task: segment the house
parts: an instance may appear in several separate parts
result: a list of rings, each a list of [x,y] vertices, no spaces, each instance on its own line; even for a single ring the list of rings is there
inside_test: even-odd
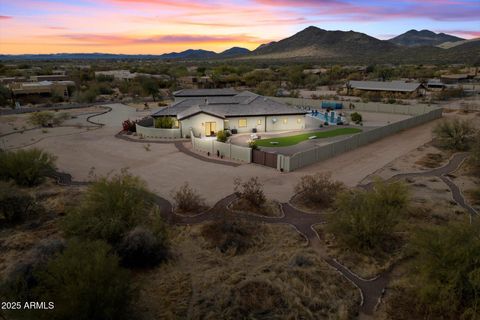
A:
[[[454,84],[463,83],[467,82],[475,77],[475,75],[473,74],[446,74],[441,76],[441,80],[446,84]]]
[[[181,87],[194,89],[201,88],[208,88],[213,86],[213,81],[210,76],[184,76],[178,78],[178,82]]]
[[[422,83],[417,82],[395,81],[388,82],[384,81],[355,81],[351,80],[346,84],[347,94],[359,95],[365,92],[373,92],[386,93],[393,94],[398,96],[407,97],[405,96],[414,97],[419,96],[424,94],[425,88]]]
[[[14,96],[25,95],[53,95],[55,94],[62,97],[67,98],[69,97],[68,86],[73,86],[76,84],[72,81],[42,81],[40,82],[33,82],[11,83],[9,86]]]
[[[167,117],[174,118],[176,128],[180,128],[182,137],[188,136],[192,130],[196,136],[214,136],[218,131],[227,130],[235,130],[240,133],[253,132],[265,132],[301,129],[305,129],[305,116],[307,112],[247,91],[237,92],[232,89],[203,89],[199,90],[181,90],[175,93],[175,102],[170,106],[162,109],[152,114],[152,118]]]
[[[439,79],[430,79],[426,84],[426,88],[430,90],[442,90],[445,88],[445,84]]]
[[[64,81],[68,80],[68,76],[64,75],[54,74],[52,75],[41,75],[31,76],[30,79],[32,81],[40,82],[45,81]]]

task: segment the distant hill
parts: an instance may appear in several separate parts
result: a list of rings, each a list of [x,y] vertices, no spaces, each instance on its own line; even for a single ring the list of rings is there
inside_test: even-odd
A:
[[[465,40],[461,38],[443,33],[436,33],[428,30],[424,30],[418,31],[413,29],[405,33],[395,37],[387,41],[398,45],[410,47],[427,46],[436,46],[446,42],[453,42]]]
[[[311,26],[290,37],[277,42],[272,42],[268,44],[260,46],[252,52],[252,56],[277,59],[281,58],[302,57],[316,57],[321,58],[344,57],[349,57],[362,55],[375,54],[379,52],[389,52],[396,49],[396,45],[391,43],[374,38],[365,34],[352,31],[329,31]]]
[[[234,47],[224,51],[221,53],[199,49],[198,50],[190,49],[180,52],[175,52],[158,55],[137,55],[117,54],[95,53],[68,53],[46,54],[35,54],[13,55],[0,55],[0,60],[109,60],[132,59],[142,60],[143,59],[154,59],[177,60],[195,60],[214,59],[238,56],[249,53],[248,49],[238,47]]]
[[[464,40],[452,42],[445,42],[439,45],[436,46],[443,49],[448,49],[471,42],[480,42],[480,38],[475,38],[477,39]]]
[[[240,47],[233,47],[231,48],[226,50],[218,54],[218,56],[223,58],[241,56],[250,53],[250,50]]]

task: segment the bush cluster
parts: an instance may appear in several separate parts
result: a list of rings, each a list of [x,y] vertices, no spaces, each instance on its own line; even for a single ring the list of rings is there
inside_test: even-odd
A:
[[[217,137],[217,141],[225,143],[230,135],[231,134],[227,131],[223,130],[219,131],[218,130],[216,137]]]
[[[343,188],[343,184],[336,181],[332,181],[330,173],[318,173],[314,175],[307,175],[302,177],[300,182],[295,187],[295,191],[303,202],[328,208],[332,205],[337,195]]]
[[[26,220],[30,214],[35,212],[35,203],[33,198],[26,192],[18,188],[10,183],[0,181],[0,222],[3,215],[3,220],[7,223],[13,223],[22,222]]]
[[[263,185],[258,181],[258,177],[251,177],[250,179],[244,182],[239,178],[234,179],[234,189],[236,194],[238,198],[246,200],[249,204],[253,206],[260,207],[264,206],[266,202],[266,198],[263,189]]]
[[[28,121],[31,125],[36,126],[47,127],[45,126],[61,125],[64,121],[69,119],[71,117],[69,113],[64,112],[57,114],[54,113],[49,111],[38,111],[40,112],[35,112],[30,114]]]
[[[340,242],[349,247],[358,250],[367,252],[378,251],[385,251],[391,239],[394,228],[398,223],[402,215],[408,204],[408,188],[401,182],[393,182],[389,183],[378,180],[374,184],[373,189],[368,191],[360,190],[354,190],[349,192],[345,192],[339,195],[335,203],[336,211],[329,226],[330,231],[338,238]]]
[[[254,237],[258,231],[258,227],[252,223],[244,220],[231,218],[222,218],[205,225],[202,228],[201,235],[214,247],[215,247],[223,253],[229,252],[235,254],[240,254],[244,252],[253,245]]]
[[[34,149],[0,152],[0,180],[13,180],[17,185],[30,187],[42,183],[45,177],[49,175],[55,168],[55,157],[47,152],[34,148]]]
[[[433,132],[435,136],[436,140],[440,147],[460,151],[464,151],[469,149],[474,138],[475,130],[471,122],[467,120],[460,120],[456,118],[449,120],[445,120],[440,123],[434,128]]]
[[[135,265],[131,258],[136,249],[138,258],[153,249],[160,248],[152,257],[143,256],[145,261],[137,261],[138,265],[148,265],[152,262],[157,263],[161,260],[166,258],[167,246],[166,230],[161,227],[161,220],[152,200],[151,194],[147,190],[143,181],[123,170],[122,173],[109,177],[102,177],[89,186],[81,204],[66,216],[62,224],[63,229],[67,235],[92,240],[102,240],[115,247],[125,265]],[[157,253],[164,256],[158,258]],[[128,244],[131,239],[134,243]],[[139,247],[145,245],[144,249]],[[152,235],[155,239],[151,239]]]
[[[186,183],[179,188],[180,189],[172,191],[172,196],[174,200],[175,204],[177,210],[183,213],[198,213],[206,207],[204,199],[199,195],[197,191],[190,187],[188,183]]]
[[[175,119],[171,117],[159,117],[155,119],[155,128],[159,128],[170,129],[174,127],[175,125]]]
[[[361,114],[357,112],[353,112],[350,116],[352,121],[357,124],[360,124],[363,120],[363,118]]]

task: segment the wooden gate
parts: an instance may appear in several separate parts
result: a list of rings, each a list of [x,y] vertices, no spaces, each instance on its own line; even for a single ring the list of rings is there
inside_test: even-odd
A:
[[[253,150],[252,158],[252,162],[255,163],[266,166],[271,167],[276,169],[277,167],[277,154],[273,153],[270,153],[258,150]]]

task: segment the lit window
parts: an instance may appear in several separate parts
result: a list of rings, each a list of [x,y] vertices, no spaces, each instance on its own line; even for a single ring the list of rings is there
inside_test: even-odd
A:
[[[179,122],[180,121],[176,120],[174,122],[174,127],[178,128],[179,126]]]
[[[284,120],[283,118],[283,124],[287,124],[288,120],[286,117]]]
[[[261,125],[262,124],[262,120],[260,119],[257,120],[257,125]]]
[[[239,119],[238,124],[238,125],[240,128],[245,127],[247,127],[247,119]]]
[[[302,121],[302,119],[301,118],[297,118],[297,122],[299,125]]]

